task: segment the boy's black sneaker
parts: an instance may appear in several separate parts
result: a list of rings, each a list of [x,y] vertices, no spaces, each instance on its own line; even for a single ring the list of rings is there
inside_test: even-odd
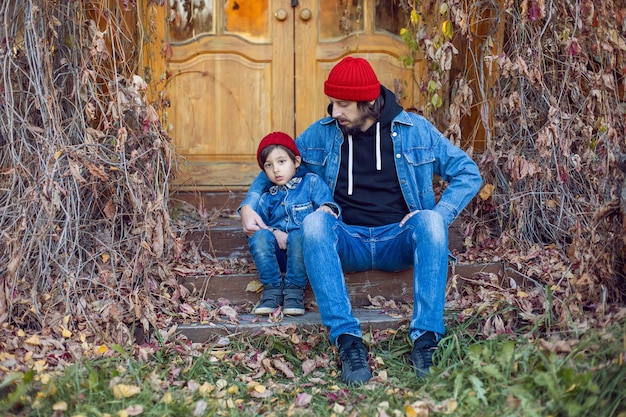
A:
[[[283,313],[286,315],[301,315],[305,314],[304,299],[304,289],[295,287],[287,286],[283,291]]]
[[[349,385],[356,385],[363,384],[370,380],[372,376],[368,362],[368,352],[360,338],[349,334],[342,334],[338,339],[339,351],[342,363],[342,369],[341,378],[343,382]]]
[[[433,364],[433,354],[438,344],[436,336],[433,332],[426,332],[415,341],[414,344],[413,349],[410,355],[410,360],[414,368],[417,378],[424,378],[430,374],[430,368]]]
[[[264,286],[264,287],[261,299],[252,312],[257,315],[271,314],[280,306],[282,306],[283,302],[283,287],[275,287],[270,285]]]

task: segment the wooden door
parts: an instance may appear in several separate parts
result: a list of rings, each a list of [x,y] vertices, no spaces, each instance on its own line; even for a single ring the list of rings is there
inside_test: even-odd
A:
[[[398,58],[407,51],[397,34],[407,20],[392,0],[169,0],[162,17],[163,29],[155,29],[164,39],[161,50],[168,76],[163,93],[171,105],[163,112],[178,152],[183,158],[174,184],[180,189],[221,190],[245,190],[259,170],[255,157],[257,144],[264,135],[272,131],[281,130],[295,136],[313,122],[326,114],[328,100],[323,91],[323,85],[328,73],[337,62],[347,55],[361,56],[370,60],[382,83],[405,98],[402,102],[414,104],[414,95],[407,86],[413,86],[413,72],[404,68]]]

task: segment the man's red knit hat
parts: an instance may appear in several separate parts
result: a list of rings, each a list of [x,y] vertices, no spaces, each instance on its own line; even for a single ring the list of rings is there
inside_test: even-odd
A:
[[[339,62],[330,72],[327,79],[324,84],[324,91],[327,96],[340,100],[355,101],[368,101],[375,100],[380,94],[380,83],[370,64],[365,59],[348,56]]]
[[[259,166],[263,169],[261,158],[261,154],[262,150],[268,146],[273,145],[281,145],[290,150],[297,156],[300,156],[300,153],[296,145],[294,140],[288,134],[281,132],[273,132],[268,134],[263,138],[259,144],[257,152],[257,159]]]

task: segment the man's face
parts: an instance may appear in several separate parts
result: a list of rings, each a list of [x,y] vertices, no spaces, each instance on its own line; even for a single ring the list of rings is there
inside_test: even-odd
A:
[[[338,121],[341,129],[346,134],[353,134],[360,131],[364,131],[371,126],[372,122],[363,115],[358,106],[356,101],[350,101],[340,100],[330,97],[329,98],[332,104],[332,117]]]

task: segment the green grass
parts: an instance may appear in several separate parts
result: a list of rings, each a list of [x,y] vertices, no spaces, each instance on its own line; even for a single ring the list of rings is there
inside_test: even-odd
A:
[[[424,380],[417,380],[406,359],[410,349],[405,331],[369,332],[365,338],[369,345],[375,377],[367,386],[354,388],[341,385],[337,350],[329,344],[324,330],[275,329],[256,336],[222,337],[199,347],[181,339],[134,348],[132,352],[115,345],[106,356],[74,364],[45,378],[32,372],[8,374],[0,384],[0,414],[7,416],[213,416],[334,416],[415,416],[432,415],[477,416],[626,416],[626,368],[624,364],[626,324],[622,322],[578,333],[551,333],[551,337],[542,339],[532,329],[488,339],[477,337],[477,319],[449,325],[448,335],[441,341],[432,375]],[[316,363],[316,368],[304,376],[303,364]]]

